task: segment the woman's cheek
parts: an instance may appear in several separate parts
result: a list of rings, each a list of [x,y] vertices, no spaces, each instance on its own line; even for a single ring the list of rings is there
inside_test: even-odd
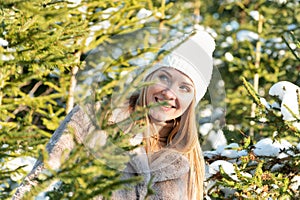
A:
[[[162,122],[170,120],[171,118],[169,117],[165,114],[157,107],[152,107],[154,108],[150,108],[149,113],[150,117],[158,121],[161,121]]]

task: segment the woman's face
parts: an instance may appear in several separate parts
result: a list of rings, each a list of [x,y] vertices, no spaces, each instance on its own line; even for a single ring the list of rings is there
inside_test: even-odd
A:
[[[147,90],[146,101],[146,105],[153,104],[155,105],[150,108],[149,114],[151,119],[161,122],[168,121],[176,118],[182,115],[186,110],[191,103],[194,97],[195,92],[193,83],[190,78],[185,75],[176,69],[164,67],[166,68],[161,68],[153,73],[151,80],[155,82],[155,83],[149,86]]]

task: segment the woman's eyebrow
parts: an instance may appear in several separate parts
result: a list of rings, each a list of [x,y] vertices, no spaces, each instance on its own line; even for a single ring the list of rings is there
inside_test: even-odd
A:
[[[168,71],[167,71],[163,69],[160,71],[162,71],[172,78],[171,72],[170,74]],[[182,82],[182,84],[185,84],[190,86],[194,88],[194,85],[191,83],[186,82]]]
[[[172,75],[168,72],[166,70],[162,69],[161,71],[166,72],[164,73],[168,74],[168,76],[172,77]]]
[[[186,82],[183,82],[181,83],[189,86],[193,88],[194,88],[194,85],[190,83]]]

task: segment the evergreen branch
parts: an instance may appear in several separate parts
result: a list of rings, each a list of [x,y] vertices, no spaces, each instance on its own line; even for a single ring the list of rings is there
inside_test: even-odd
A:
[[[298,116],[285,104],[282,105],[292,114],[292,115],[295,119],[299,120],[299,116]]]
[[[300,113],[300,92],[298,88],[296,91],[298,106],[298,113]]]
[[[262,105],[259,99],[259,95],[257,93],[254,89],[252,85],[243,77],[242,80],[245,87],[249,94],[251,95],[257,105],[258,104],[259,106],[263,106]]]
[[[77,84],[76,75],[79,69],[79,67],[77,66],[73,66],[71,70],[70,86],[69,87],[68,93],[68,97],[66,105],[66,113],[68,113],[73,109],[74,105],[74,95],[75,89]]]
[[[300,60],[300,58],[291,47],[290,45],[284,36],[281,36],[281,38],[282,38],[284,42],[290,50],[291,52],[299,62]]]

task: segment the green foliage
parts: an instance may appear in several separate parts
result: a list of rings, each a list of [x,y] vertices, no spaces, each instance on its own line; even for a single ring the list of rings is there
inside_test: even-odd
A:
[[[261,102],[261,98],[254,90],[251,84],[244,79],[243,78],[243,82],[245,86],[245,87],[255,102],[259,107],[254,118],[250,119],[256,122],[256,125],[260,130],[265,131],[271,133],[279,133],[277,134],[271,135],[275,138],[273,139],[282,139],[284,138],[288,140],[293,142],[297,142],[299,140],[300,136],[300,132],[297,128],[293,123],[294,121],[286,121],[282,119],[283,117],[282,113],[277,109],[269,109]],[[291,113],[292,113],[296,120],[295,121],[300,121],[299,117],[295,115],[293,111],[291,110],[286,106],[287,110]],[[263,121],[260,119],[264,119]]]
[[[233,150],[246,151],[245,155],[232,159],[225,157],[216,157],[209,160],[210,164],[216,160],[225,160],[234,163],[235,170],[234,171],[235,178],[223,170],[223,169],[220,165],[220,172],[210,177],[209,181],[216,181],[216,184],[211,188],[209,192],[211,196],[218,199],[225,195],[227,199],[284,199],[297,199],[300,197],[298,180],[300,176],[300,165],[299,161],[300,153],[299,148],[293,145],[288,148],[281,148],[279,151],[280,155],[266,155],[255,152],[256,146],[256,139],[251,137],[245,137],[242,147]],[[298,128],[294,126],[294,122],[299,122],[297,118],[292,122],[283,120],[280,111],[266,107],[261,101],[261,97],[255,92],[252,85],[243,78],[245,87],[255,102],[259,105],[256,117],[252,120],[256,121],[256,125],[263,131],[277,133],[273,135],[273,142],[279,142],[285,139],[289,141],[293,144],[299,144],[300,132]],[[271,149],[261,149],[266,152]],[[262,117],[265,121],[261,122]],[[265,146],[264,148],[269,148],[271,147]]]
[[[68,159],[64,161],[62,159],[62,164],[58,170],[49,170],[40,174],[38,178],[39,184],[23,197],[26,199],[30,199],[36,196],[46,190],[46,195],[50,197],[50,199],[91,199],[96,196],[101,195],[106,198],[110,197],[112,191],[118,189],[126,187],[126,185],[135,183],[143,179],[140,177],[136,177],[129,179],[121,180],[121,178],[125,164],[128,161],[129,157],[124,155],[120,155],[120,150],[116,149],[118,143],[115,139],[113,145],[110,143],[97,150],[101,150],[101,156],[93,153],[87,154],[87,147],[79,144],[73,149]],[[45,161],[45,165],[50,165],[52,164]],[[115,163],[106,163],[109,161],[113,161]],[[44,157],[46,161],[47,156],[45,153]],[[47,191],[53,186],[53,190]]]
[[[279,101],[267,96],[267,92],[274,83],[284,80],[292,82],[299,86],[299,73],[298,69],[299,63],[299,16],[295,13],[299,13],[299,4],[294,1],[287,1],[283,3],[272,1],[238,1],[224,2],[217,4],[203,5],[202,10],[205,24],[213,28],[217,33],[217,49],[214,56],[222,61],[218,66],[226,85],[227,105],[227,114],[226,118],[227,126],[224,131],[227,138],[242,145],[237,149],[232,150],[245,151],[245,155],[234,158],[216,156],[206,161],[210,164],[218,160],[230,161],[234,166],[234,174],[227,174],[222,168],[208,180],[208,183],[215,183],[208,191],[208,196],[217,199],[299,199],[299,188],[296,180],[299,176],[299,150],[294,146],[279,151],[286,156],[281,157],[257,155],[254,152],[257,141],[264,137],[271,137],[275,141],[287,140],[294,145],[299,143],[299,130],[293,125],[299,121],[284,121],[280,110],[267,108],[261,101],[261,97],[265,97],[270,102]],[[240,40],[241,31],[250,31],[255,37],[251,39]],[[253,102],[256,104],[255,115],[251,116],[251,106]],[[260,21],[254,17],[262,14],[261,28],[259,28]],[[249,137],[250,129],[254,130],[253,136]],[[255,81],[255,76],[259,77],[259,82]],[[258,84],[257,89],[253,84]],[[229,128],[233,124],[235,128]]]
[[[299,142],[299,131],[289,122],[283,121],[280,113],[275,110],[267,111],[260,101],[260,97],[265,95],[271,85],[281,80],[288,80],[299,85],[299,3],[295,1],[284,2],[263,0],[249,1],[156,1],[144,0],[140,1],[130,0],[120,1],[98,0],[86,0],[77,4],[66,1],[46,0],[22,1],[18,0],[0,1],[0,131],[0,183],[0,199],[10,199],[21,180],[19,176],[23,176],[27,173],[25,164],[16,168],[8,167],[9,163],[17,158],[36,157],[40,155],[42,159],[47,160],[45,145],[69,110],[75,97],[75,102],[81,104],[100,100],[102,113],[93,119],[94,125],[109,132],[109,139],[114,145],[100,146],[101,156],[93,152],[86,154],[85,147],[79,144],[71,153],[70,158],[63,161],[60,170],[48,170],[39,177],[40,184],[25,197],[29,199],[43,191],[52,183],[60,180],[60,187],[47,194],[52,199],[89,199],[100,194],[108,198],[113,190],[138,182],[140,178],[133,180],[120,180],[120,170],[129,158],[125,155],[120,155],[120,151],[132,149],[126,142],[128,137],[120,127],[112,126],[105,120],[105,114],[110,113],[111,105],[111,97],[117,103],[141,87],[139,76],[132,80],[133,86],[126,90],[130,72],[134,72],[138,66],[133,62],[136,57],[145,57],[147,52],[155,53],[165,41],[165,35],[154,35],[157,40],[151,43],[149,39],[153,33],[143,27],[151,27],[156,30],[163,26],[169,30],[190,30],[195,23],[202,25],[215,36],[217,46],[214,55],[217,61],[216,66],[225,82],[227,111],[226,121],[228,126],[223,130],[227,137],[244,144],[241,148],[247,151],[247,155],[235,160],[235,170],[239,181],[234,180],[222,170],[211,179],[217,181],[217,185],[210,194],[217,199],[224,199],[223,187],[230,188],[235,192],[227,199],[265,199],[269,197],[281,199],[290,199],[299,197],[299,191],[291,190],[292,178],[295,174],[299,174],[299,153],[297,149],[292,149],[296,156],[290,155],[284,159],[254,156],[253,147],[259,138],[272,135],[276,139],[287,139],[292,142]],[[263,16],[261,32],[252,11],[256,11]],[[143,7],[153,12],[142,19],[136,16]],[[242,40],[239,35],[244,31],[249,31],[255,38]],[[258,104],[255,117],[250,117],[252,101]],[[281,171],[272,171],[272,166],[276,163],[284,164]],[[252,86],[255,82],[252,77],[259,75],[259,86],[257,90]],[[85,80],[92,76],[87,72],[93,72],[93,84],[86,84]],[[132,118],[139,119],[144,109],[134,114]],[[250,128],[254,128],[255,137],[248,137]],[[124,49],[119,56],[115,56],[115,49]],[[76,84],[82,87],[80,91],[73,91]],[[115,162],[107,164],[113,156]],[[228,52],[234,59],[227,59]],[[129,121],[124,121],[122,125],[127,126]],[[266,122],[261,122],[261,118],[267,118]],[[102,68],[96,65],[104,62]],[[251,179],[245,173],[253,174]],[[233,131],[228,125],[235,126]],[[261,51],[257,46],[260,41]],[[136,37],[136,40],[126,39]],[[249,121],[255,121],[254,125]]]
[[[40,184],[25,197],[32,198],[47,188],[54,180],[61,180],[61,187],[57,190],[50,192],[49,196],[53,199],[89,199],[100,194],[109,197],[112,191],[127,184],[140,181],[140,178],[129,180],[120,180],[121,173],[118,168],[122,166],[128,159],[128,155],[120,155],[115,146],[120,146],[122,151],[133,149],[125,141],[126,135],[117,127],[109,127],[107,122],[102,120],[110,109],[109,98],[116,87],[127,79],[119,74],[126,72],[130,72],[137,68],[128,62],[145,53],[151,49],[143,50],[137,54],[133,51],[129,53],[123,51],[120,58],[110,57],[113,55],[102,55],[93,61],[98,63],[105,62],[106,66],[96,71],[102,74],[103,81],[88,86],[83,84],[85,77],[83,71],[97,67],[92,63],[85,60],[99,45],[103,47],[105,52],[115,48],[108,47],[120,41],[119,46],[129,50],[130,40],[117,41],[119,36],[133,35],[144,27],[151,27],[155,30],[159,29],[160,23],[169,23],[169,19],[156,14],[166,12],[172,7],[172,3],[167,5],[159,3],[154,5],[152,1],[147,0],[139,1],[110,1],[106,0],[100,1],[89,0],[83,1],[78,4],[66,1],[46,0],[23,1],[13,0],[11,1],[1,1],[0,12],[0,38],[1,42],[0,49],[0,162],[1,171],[0,176],[1,183],[0,194],[0,199],[10,199],[18,185],[23,180],[19,177],[28,174],[28,170],[23,170],[26,165],[15,168],[7,164],[18,158],[37,157],[47,161],[45,146],[52,134],[72,107],[74,102],[81,104],[97,100],[101,101],[101,114],[94,120],[96,127],[100,127],[111,133],[109,138],[113,145],[102,148],[103,154],[101,159],[97,159],[93,156],[87,154],[80,145],[72,152],[70,157],[58,171],[50,171],[39,178]],[[92,88],[93,95],[86,99],[82,92],[73,90],[77,85]],[[151,11],[150,15],[141,18],[137,16],[139,10],[146,9]],[[115,167],[108,168],[108,163],[113,157]],[[153,44],[152,52],[156,52],[160,47]],[[144,45],[148,41],[147,37],[140,41],[145,40]],[[109,76],[114,72],[114,78]],[[18,178],[12,178],[18,174]]]
[[[207,2],[201,4],[202,24],[210,27],[217,35],[216,40],[217,48],[214,54],[218,68],[225,83],[226,94],[227,112],[226,120],[227,124],[236,126],[236,131],[226,135],[229,139],[233,134],[240,135],[239,130],[243,130],[247,135],[252,127],[248,118],[251,116],[251,110],[252,98],[246,98],[247,92],[243,86],[241,77],[244,77],[253,85],[257,84],[257,80],[254,80],[255,73],[258,77],[258,87],[255,91],[264,97],[271,86],[278,81],[287,80],[299,85],[299,57],[299,48],[296,47],[299,43],[299,2],[295,1],[275,1],[257,0],[255,1],[229,1]],[[261,137],[270,136],[270,132],[254,128],[254,132],[259,133]],[[259,21],[259,15],[262,15]],[[290,50],[291,46],[293,51]]]
[[[210,189],[209,194],[212,197],[218,199],[266,199],[270,198],[275,199],[298,199],[300,196],[299,189],[294,186],[297,176],[299,177],[299,156],[299,150],[294,151],[296,155],[291,155],[288,149],[281,150],[289,155],[284,158],[280,158],[264,156],[257,156],[253,153],[253,149],[249,148],[242,148],[248,151],[247,155],[234,160],[235,172],[237,179],[234,179],[221,168],[219,173],[211,177],[209,181],[216,181],[214,187]],[[280,169],[275,169],[276,164],[280,165]]]

